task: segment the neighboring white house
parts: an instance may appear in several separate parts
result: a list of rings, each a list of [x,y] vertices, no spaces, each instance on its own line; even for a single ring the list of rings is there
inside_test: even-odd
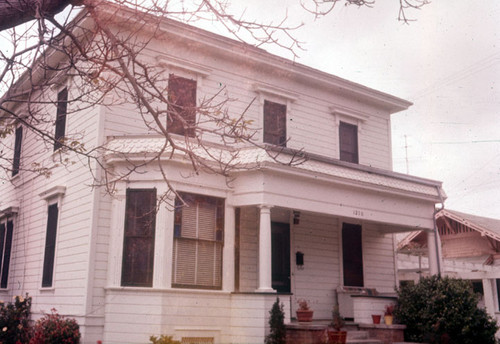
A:
[[[441,254],[441,271],[442,275],[471,280],[475,291],[481,294],[480,305],[486,308],[489,314],[500,321],[499,297],[500,293],[500,220],[477,216],[447,209],[442,209],[435,216],[438,229]],[[398,245],[398,275],[401,283],[417,282],[421,276],[429,276],[427,238],[422,232],[418,231],[406,236]]]
[[[159,39],[151,41],[143,53],[153,55],[173,82],[195,88],[195,102],[215,94],[223,84],[239,109],[249,106],[245,115],[259,132],[255,139],[284,160],[300,151],[308,158],[303,163],[291,166],[277,162],[260,146],[243,147],[238,159],[244,168],[232,174],[230,182],[219,174],[194,174],[184,155],[169,156],[168,148],[162,166],[171,183],[191,206],[173,209],[163,203],[156,209],[157,197],[168,189],[156,165],[149,164],[118,183],[113,198],[100,189],[89,187],[93,180],[85,161],[76,160],[74,165],[54,167],[50,179],[22,169],[35,163],[56,164],[59,157],[58,147],[48,147],[42,154],[30,154],[41,147],[32,131],[19,129],[3,141],[15,154],[13,173],[1,184],[0,229],[2,252],[0,298],[5,300],[27,291],[33,298],[33,313],[37,316],[55,307],[59,313],[75,317],[81,326],[84,343],[146,343],[151,334],[169,334],[186,342],[263,343],[269,311],[278,294],[284,303],[288,321],[292,318],[299,298],[308,300],[315,312],[314,319],[329,319],[336,290],[358,292],[368,287],[382,293],[392,293],[397,282],[394,233],[421,229],[433,233],[435,204],[442,202],[442,183],[393,172],[391,153],[391,114],[408,109],[410,102],[267,53],[268,52],[174,21],[165,21]],[[162,147],[164,139],[149,132],[133,105],[97,106],[65,116],[66,108],[48,104],[45,109],[55,120],[54,130],[62,130],[55,116],[66,117],[62,135],[85,131],[84,142],[87,149],[103,144],[119,154],[106,153],[105,162],[117,172],[128,169],[130,161],[139,162]],[[77,78],[68,78],[61,87],[52,89],[54,99],[63,104],[68,94],[78,94]],[[133,22],[133,14],[123,9],[111,17]],[[273,133],[264,125],[269,115],[278,123]],[[23,112],[21,105],[13,110]]]

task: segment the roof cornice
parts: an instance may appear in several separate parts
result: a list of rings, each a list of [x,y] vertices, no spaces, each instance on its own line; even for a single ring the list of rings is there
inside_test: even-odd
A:
[[[223,51],[228,55],[246,61],[251,61],[265,65],[273,70],[279,70],[291,73],[297,78],[321,85],[340,93],[355,94],[357,98],[362,98],[386,109],[391,113],[402,111],[413,105],[411,102],[339,77],[270,53],[260,48],[226,37],[171,19],[163,18],[159,30],[163,33],[176,36],[183,41],[189,40],[201,45],[208,49]],[[104,6],[100,6],[98,10],[114,16],[120,16],[124,19],[118,22],[129,27],[131,20],[144,21],[144,17],[138,17],[133,10],[108,4]],[[144,24],[144,28],[149,27]]]

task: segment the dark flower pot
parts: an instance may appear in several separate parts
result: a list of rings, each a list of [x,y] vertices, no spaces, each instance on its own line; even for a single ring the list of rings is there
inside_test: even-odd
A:
[[[304,310],[298,309],[297,311],[296,309],[297,320],[300,322],[311,322],[313,318],[313,311],[311,310]]]
[[[380,324],[381,319],[381,315],[372,315],[373,324]]]

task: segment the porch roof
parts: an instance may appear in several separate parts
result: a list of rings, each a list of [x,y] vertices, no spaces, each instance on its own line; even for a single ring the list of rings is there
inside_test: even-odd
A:
[[[308,175],[314,178],[332,178],[341,183],[353,183],[361,186],[406,194],[431,201],[442,202],[445,197],[441,182],[398,173],[391,171],[341,161],[336,159],[287,148],[266,145],[233,149],[219,145],[202,146],[194,144],[188,148],[198,158],[205,161],[219,160],[234,173],[264,169],[277,169],[291,173],[299,173]],[[162,156],[165,156],[165,162],[172,159],[188,162],[187,154],[178,149],[172,156],[172,147],[167,145],[165,149],[165,138],[156,136],[124,136],[111,138],[107,143],[105,156],[108,163],[115,163],[144,160],[163,150]],[[186,148],[186,142],[177,142],[181,148]]]

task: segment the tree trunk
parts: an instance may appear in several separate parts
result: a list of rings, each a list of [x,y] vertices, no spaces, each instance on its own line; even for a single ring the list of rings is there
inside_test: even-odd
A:
[[[0,0],[0,31],[11,28],[37,18],[50,17],[62,11],[65,7],[75,2],[71,0]]]

